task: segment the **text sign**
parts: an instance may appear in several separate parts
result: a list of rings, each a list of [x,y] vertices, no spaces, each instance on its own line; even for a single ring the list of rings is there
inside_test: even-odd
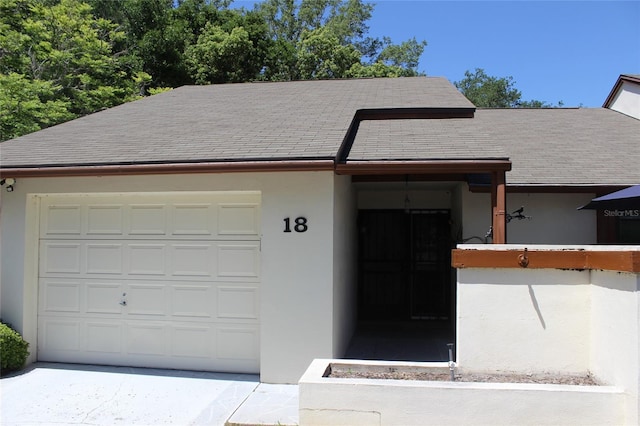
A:
[[[633,209],[629,210],[604,210],[604,216],[607,217],[640,217],[640,209]]]
[[[293,229],[295,232],[302,233],[308,231],[307,218],[305,217],[298,217],[294,219]],[[283,232],[287,233],[292,232],[292,226],[291,219],[288,217],[284,219],[285,226]]]

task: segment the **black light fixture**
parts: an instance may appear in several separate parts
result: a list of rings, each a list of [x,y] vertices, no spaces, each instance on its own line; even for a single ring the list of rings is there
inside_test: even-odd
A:
[[[14,178],[2,178],[4,179],[0,179],[0,186],[2,186],[6,185],[6,188],[7,192],[13,192],[15,183],[16,182]]]

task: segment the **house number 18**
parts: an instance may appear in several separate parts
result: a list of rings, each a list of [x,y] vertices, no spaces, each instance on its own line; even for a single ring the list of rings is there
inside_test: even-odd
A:
[[[307,218],[303,217],[298,217],[294,219],[293,231],[300,233],[308,231]],[[284,232],[289,233],[287,232],[292,232],[291,225],[291,221],[289,217],[284,219],[285,225]]]

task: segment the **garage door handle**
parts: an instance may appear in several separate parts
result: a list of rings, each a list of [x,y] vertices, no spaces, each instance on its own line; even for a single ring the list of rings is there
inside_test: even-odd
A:
[[[128,305],[127,304],[126,300],[121,300],[123,301],[119,302],[120,305],[124,306]]]

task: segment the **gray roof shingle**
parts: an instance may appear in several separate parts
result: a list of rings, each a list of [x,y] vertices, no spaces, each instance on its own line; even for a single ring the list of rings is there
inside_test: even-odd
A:
[[[80,165],[249,160],[334,158],[357,109],[427,107],[474,108],[445,78],[418,77],[414,78],[308,81],[278,83],[255,83],[202,86],[187,86],[103,111],[0,144],[0,164],[5,167],[56,165]]]
[[[255,83],[184,87],[100,112],[0,144],[0,165],[4,168],[114,164],[133,164],[298,159],[334,159],[358,109],[419,108],[474,108],[445,78],[419,77],[414,78],[312,81],[277,83]],[[628,185],[640,183],[640,121],[605,108],[583,109],[561,109],[478,109],[473,118],[366,120],[361,122],[347,159],[365,161],[388,160],[501,159],[509,158],[514,165],[507,174],[507,182],[512,185]]]
[[[475,159],[508,157],[512,162],[512,170],[507,173],[507,182],[512,185],[628,185],[640,183],[640,121],[616,112],[603,108],[581,109],[478,109],[473,119],[415,120],[395,120],[362,122],[348,160],[401,160],[414,158],[431,159],[453,158],[458,159]]]

